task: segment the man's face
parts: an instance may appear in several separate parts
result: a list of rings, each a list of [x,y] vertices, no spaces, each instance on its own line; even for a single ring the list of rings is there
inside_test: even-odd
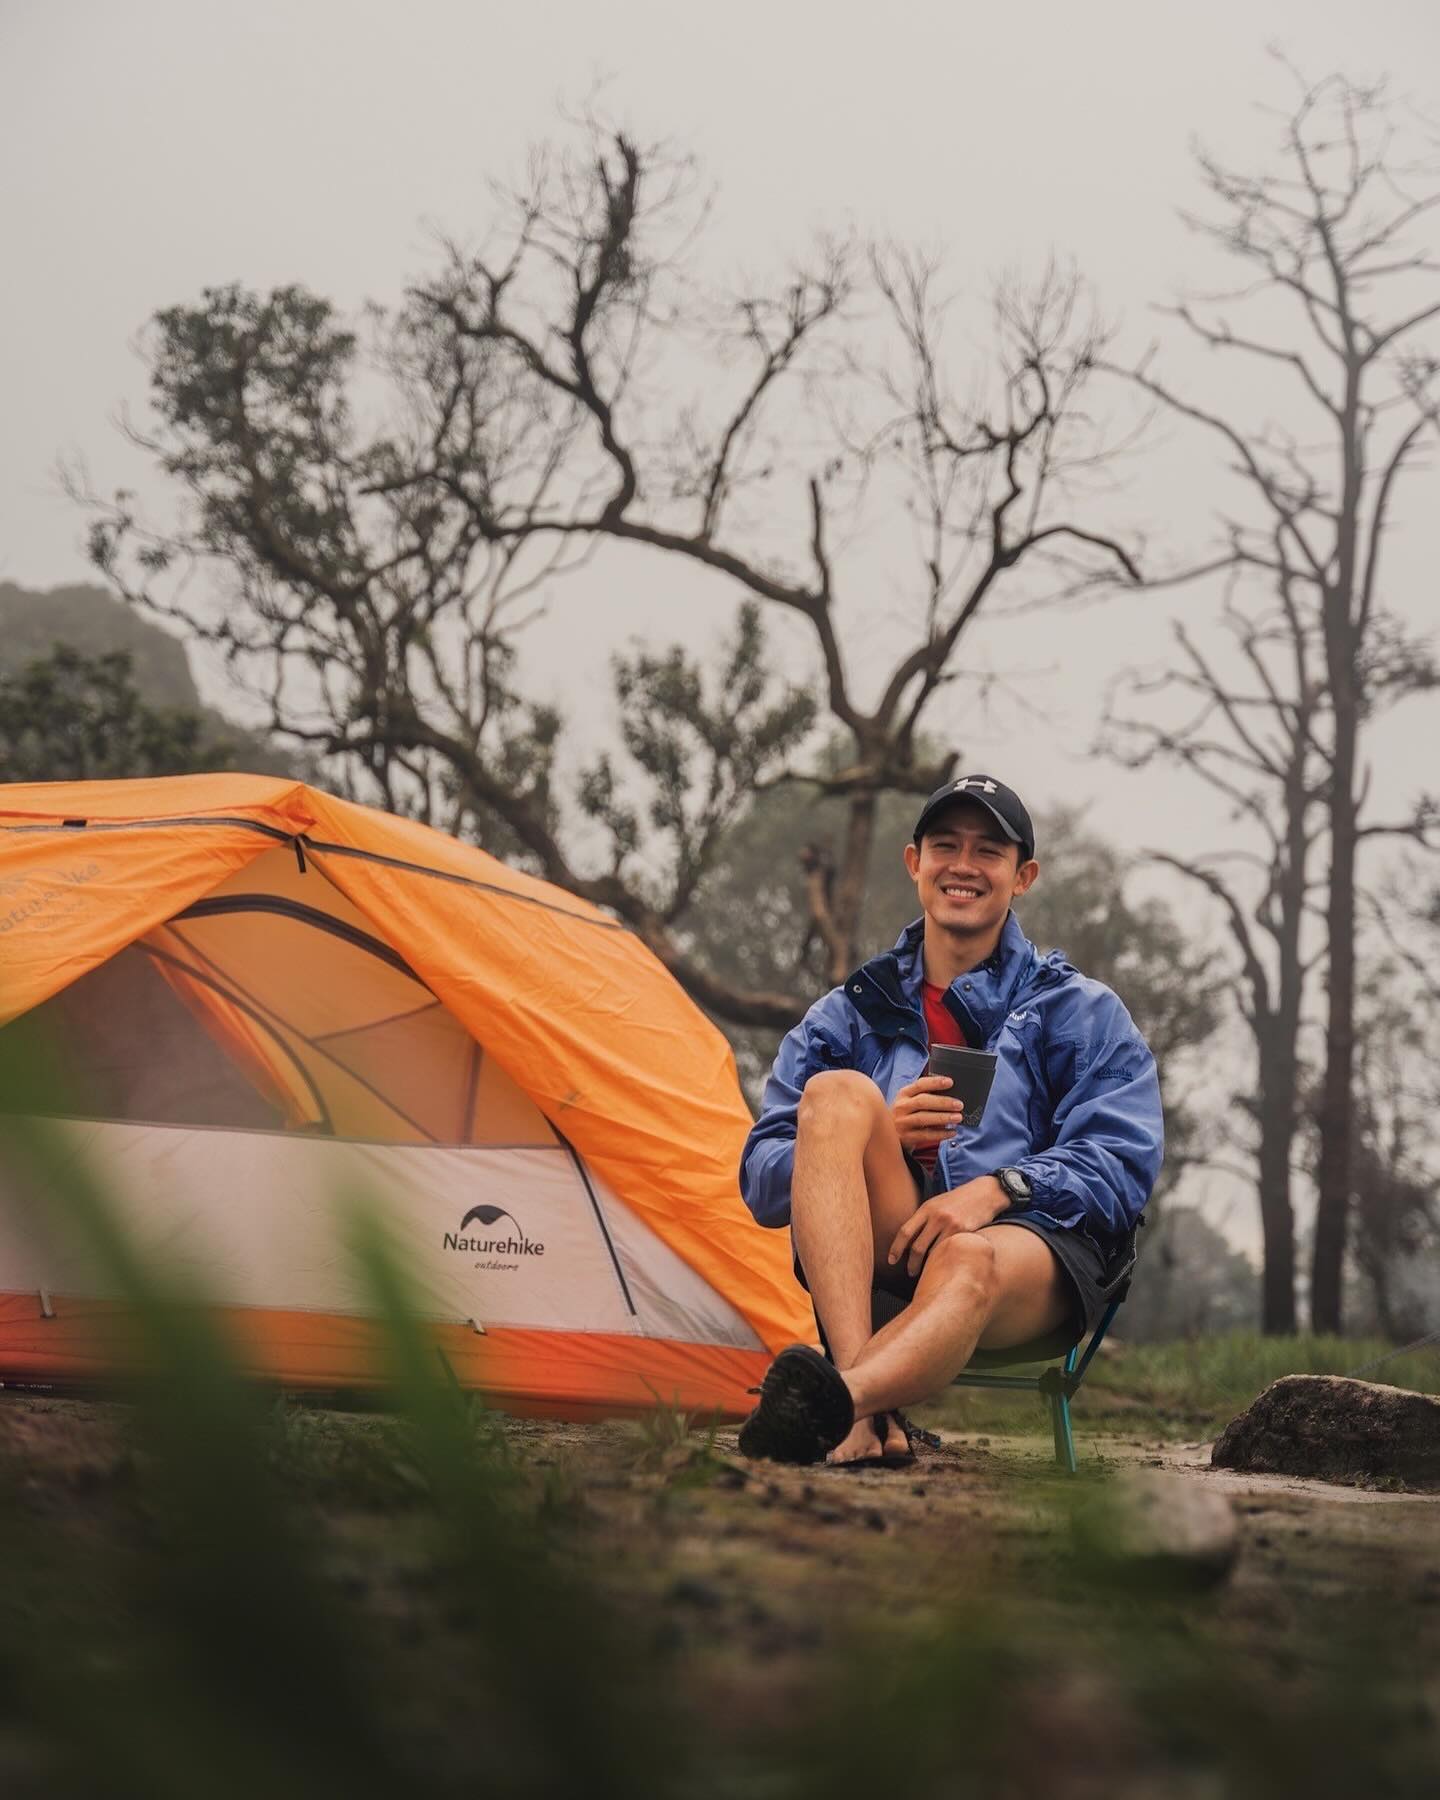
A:
[[[906,844],[904,857],[923,912],[939,928],[967,937],[984,937],[998,931],[1014,898],[1027,891],[1040,871],[1034,859],[1021,863],[1019,848],[1007,838],[994,818],[975,802],[959,800],[929,825],[919,846]]]

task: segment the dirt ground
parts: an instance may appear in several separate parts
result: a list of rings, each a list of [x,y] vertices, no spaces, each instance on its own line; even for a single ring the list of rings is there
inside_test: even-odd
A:
[[[784,1765],[802,1732],[808,1778],[836,1755],[830,1792],[859,1791],[867,1760],[846,1737],[907,1740],[916,1793],[970,1791],[947,1783],[960,1734],[989,1793],[1341,1793],[1433,1793],[1440,1766],[1440,1498],[1211,1471],[1207,1448],[1077,1421],[1083,1470],[1073,1479],[1054,1469],[1047,1435],[949,1430],[905,1472],[792,1469],[741,1461],[732,1429],[705,1434],[664,1413],[648,1424],[501,1421],[495,1441],[517,1508],[541,1530],[554,1558],[600,1596],[648,1667],[659,1668],[685,1737],[714,1747],[704,1764],[717,1786]],[[412,1684],[443,1717],[448,1690],[437,1672],[468,1619],[449,1612],[389,1419],[291,1406],[276,1410],[276,1466],[317,1530],[325,1584],[364,1629],[382,1628],[397,1690]],[[145,1454],[136,1452],[128,1408],[110,1403],[0,1394],[0,1478],[12,1507],[58,1553],[11,1577],[7,1604],[31,1617],[57,1605],[70,1551],[122,1546],[131,1562],[165,1554],[144,1523]],[[1160,1468],[1230,1497],[1239,1517],[1240,1554],[1231,1575],[1214,1587],[1136,1586],[1108,1534],[1109,1477],[1134,1465]],[[6,1724],[0,1703],[0,1773],[35,1766],[23,1719]],[[939,1702],[930,1687],[941,1669],[954,1679]]]

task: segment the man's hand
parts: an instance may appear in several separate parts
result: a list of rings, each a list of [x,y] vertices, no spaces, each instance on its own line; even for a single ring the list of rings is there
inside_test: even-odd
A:
[[[907,1273],[913,1277],[918,1275],[931,1248],[943,1238],[962,1232],[973,1232],[992,1222],[1011,1202],[995,1176],[988,1174],[968,1181],[957,1188],[933,1197],[921,1204],[899,1229],[889,1250],[888,1260],[892,1265],[905,1258]]]
[[[954,1085],[951,1077],[924,1075],[898,1090],[890,1109],[897,1134],[903,1147],[909,1151],[936,1147],[951,1137],[963,1119],[964,1103],[950,1097],[948,1090]]]

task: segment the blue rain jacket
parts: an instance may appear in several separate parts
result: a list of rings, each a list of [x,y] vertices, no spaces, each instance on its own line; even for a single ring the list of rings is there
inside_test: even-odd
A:
[[[995,1081],[980,1124],[943,1142],[937,1156],[937,1185],[947,1190],[1001,1167],[1015,1167],[1025,1174],[1034,1194],[1026,1216],[1057,1227],[1081,1229],[1112,1254],[1130,1231],[1150,1196],[1163,1156],[1162,1108],[1155,1060],[1119,998],[1108,987],[1079,973],[1058,950],[1041,956],[1010,913],[994,957],[954,981],[944,998],[970,1045],[998,1053]],[[894,949],[873,959],[815,1003],[783,1041],[766,1084],[761,1114],[742,1151],[740,1188],[758,1223],[776,1228],[788,1223],[798,1101],[808,1079],[823,1069],[853,1069],[873,1077],[890,1103],[900,1088],[926,1072],[929,1035],[922,1003],[923,919],[908,925]]]

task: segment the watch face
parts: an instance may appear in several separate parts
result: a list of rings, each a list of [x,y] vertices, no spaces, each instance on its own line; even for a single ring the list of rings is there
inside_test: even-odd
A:
[[[1032,1192],[1029,1182],[1019,1170],[1008,1168],[1001,1172],[1000,1180],[1003,1187],[1012,1200],[1018,1203],[1028,1202]]]

